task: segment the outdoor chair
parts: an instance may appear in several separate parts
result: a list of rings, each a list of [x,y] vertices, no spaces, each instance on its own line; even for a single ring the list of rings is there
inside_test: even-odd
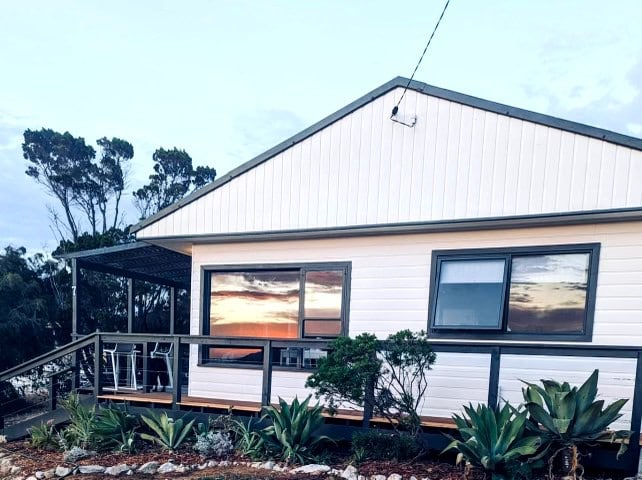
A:
[[[120,344],[116,343],[113,348],[104,348],[104,353],[109,355],[111,359],[113,379],[115,391],[118,391],[120,376],[120,357],[126,357],[127,359],[128,382],[130,387],[136,390],[138,388],[136,374],[136,359],[138,352],[135,348],[135,344]]]
[[[169,388],[173,389],[172,360],[173,362],[173,343],[165,344],[161,344],[160,342],[156,342],[154,350],[150,354],[150,358],[154,359],[157,358],[163,359],[167,370]]]

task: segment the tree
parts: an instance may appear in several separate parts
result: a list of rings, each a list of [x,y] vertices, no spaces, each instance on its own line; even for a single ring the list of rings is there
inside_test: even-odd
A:
[[[126,183],[124,164],[133,157],[133,147],[129,142],[116,138],[109,140],[105,137],[96,141],[101,149],[100,161],[96,161],[96,151],[80,137],[74,137],[68,131],[63,134],[44,128],[38,131],[28,130],[24,131],[23,156],[29,163],[26,173],[46,188],[47,192],[57,199],[64,212],[65,223],[61,222],[55,210],[51,210],[55,227],[63,240],[70,236],[72,241],[76,242],[83,231],[82,218],[87,219],[92,234],[104,234],[111,228],[116,228],[120,219],[120,202]],[[113,215],[113,220],[109,219],[109,215]],[[102,230],[98,227],[102,222]]]
[[[426,332],[412,332],[408,330],[403,330],[389,336],[385,342],[379,342],[374,335],[366,333],[360,335],[353,339],[344,337],[335,340],[327,357],[320,360],[317,370],[307,379],[306,386],[315,390],[316,395],[327,400],[331,409],[343,403],[351,404],[364,409],[364,420],[368,419],[371,412],[384,417],[396,431],[406,430],[413,436],[418,439],[421,432],[421,421],[419,409],[427,388],[428,372],[437,357],[429,344]]]
[[[201,187],[214,180],[216,173],[215,168],[200,166],[194,169],[192,159],[185,150],[180,150],[175,147],[171,149],[158,148],[153,155],[154,167],[154,173],[149,176],[150,182],[146,185],[134,192],[135,204],[142,219],[154,214],[179,200],[192,191]]]

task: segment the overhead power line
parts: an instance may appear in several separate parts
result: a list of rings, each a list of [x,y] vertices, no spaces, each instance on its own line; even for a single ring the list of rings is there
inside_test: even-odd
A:
[[[396,115],[398,111],[398,108],[406,93],[418,69],[439,26],[449,5],[450,1],[451,0],[447,0],[442,11],[440,16],[431,34],[419,59],[410,78],[409,79],[399,100],[395,106],[392,111],[392,116]]]

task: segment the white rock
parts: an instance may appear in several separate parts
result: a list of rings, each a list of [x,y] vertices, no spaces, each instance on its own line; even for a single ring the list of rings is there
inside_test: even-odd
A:
[[[44,478],[47,479],[53,478],[57,475],[55,473],[56,469],[52,468],[53,469],[49,469],[44,472]]]
[[[358,478],[358,472],[357,468],[352,465],[348,465],[345,469],[340,475],[341,477],[346,479],[347,480],[357,480]]]
[[[27,477],[27,479],[25,480],[37,480],[37,477],[36,477],[32,475],[32,476]]]
[[[21,471],[21,468],[18,466],[12,466],[10,469],[10,473],[11,475],[15,475]]]
[[[252,467],[250,468],[259,468],[262,462],[252,462],[250,466]]]
[[[65,467],[61,466],[57,466],[54,471],[56,477],[65,477],[69,475],[72,471],[72,469]]]
[[[199,470],[203,470],[207,468],[208,468],[208,464],[207,462],[202,464],[201,464],[197,466],[198,471]]]
[[[362,475],[358,475],[358,480],[366,480],[366,477]]]
[[[121,464],[106,468],[104,473],[107,475],[116,476],[118,476],[126,472],[130,469],[128,465],[124,464]]]
[[[332,468],[328,473],[328,475],[335,475],[339,476],[344,472],[341,470]]]
[[[190,467],[188,466],[180,465],[176,468],[175,472],[178,473],[186,473],[190,471]]]
[[[0,459],[0,466],[7,466],[12,464],[12,457],[8,456],[10,457],[3,458],[1,461]]]
[[[137,471],[138,473],[147,474],[155,474],[159,467],[159,463],[154,461],[150,461],[142,465]]]
[[[384,475],[378,474],[380,475],[372,475],[370,478],[370,480],[387,480],[387,477]]]
[[[132,476],[134,473],[135,472],[131,469],[129,469],[126,473],[127,476]]]
[[[104,466],[96,465],[83,465],[78,467],[78,470],[80,474],[102,474],[106,471]]]
[[[43,480],[45,477],[45,472],[41,471],[36,471],[35,474],[36,479],[39,480]]]
[[[167,463],[162,464],[158,469],[157,473],[163,474],[176,472],[177,470],[177,466],[171,463],[167,462]]]
[[[408,479],[411,480],[419,480],[414,476],[412,476]]]
[[[267,461],[259,465],[259,468],[262,469],[269,470],[273,470],[276,465],[277,464],[273,461]]]
[[[225,460],[222,461],[218,463],[219,466],[224,467],[230,466],[232,464],[229,461]]]
[[[398,474],[394,473],[392,474],[390,474],[387,478],[387,480],[402,480],[402,476]]]
[[[331,470],[329,466],[320,464],[311,464],[305,465],[291,470],[291,473],[297,473],[318,474],[325,473]]]
[[[215,467],[219,464],[218,462],[214,460],[211,460],[207,462],[207,467],[210,468]]]

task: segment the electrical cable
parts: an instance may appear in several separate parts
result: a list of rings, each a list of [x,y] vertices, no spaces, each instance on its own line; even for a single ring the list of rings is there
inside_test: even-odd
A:
[[[401,97],[395,106],[392,111],[392,116],[396,115],[398,111],[398,108],[406,93],[419,67],[436,32],[440,24],[449,5],[450,0],[446,0],[446,2],[439,18],[431,34],[416,66],[412,74],[405,87]]]

